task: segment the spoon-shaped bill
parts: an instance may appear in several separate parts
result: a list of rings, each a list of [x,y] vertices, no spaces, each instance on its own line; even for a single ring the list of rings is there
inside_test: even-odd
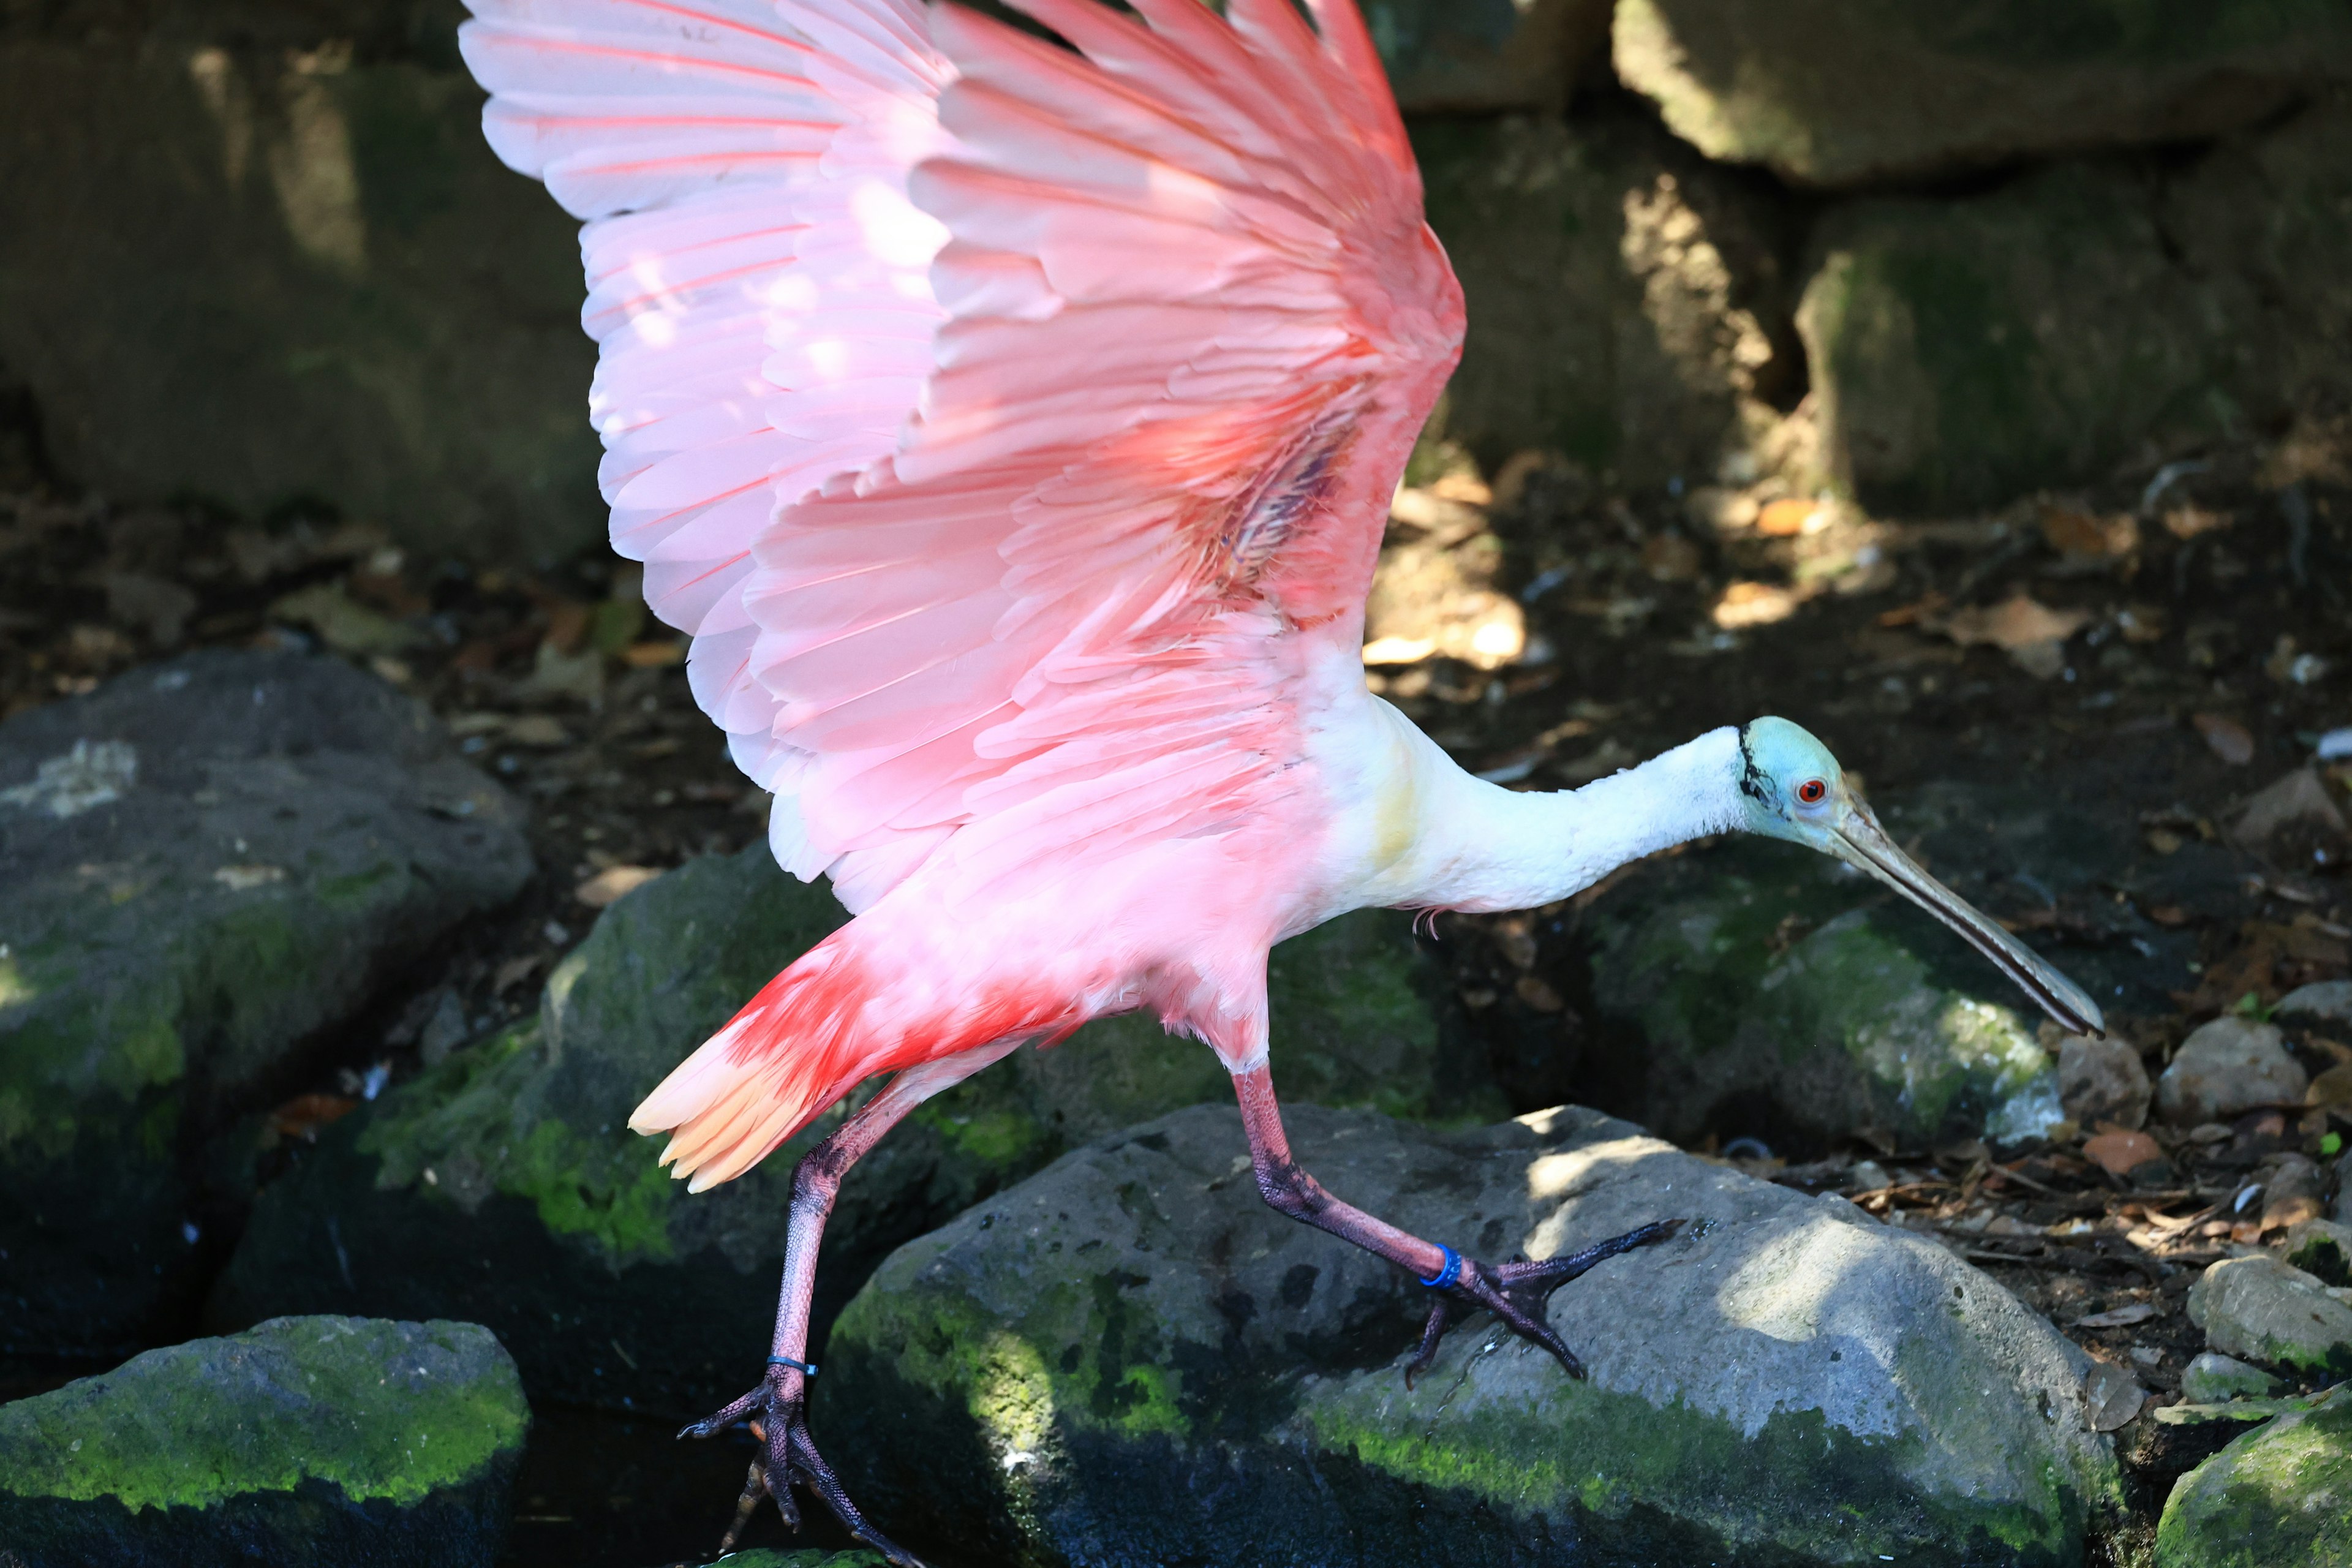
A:
[[[1995,922],[1937,881],[1892,842],[1867,807],[1858,805],[1838,826],[1832,850],[1843,859],[1879,879],[1952,928],[2011,979],[2062,1027],[2079,1035],[2104,1036],[2104,1018],[2099,1007],[2082,989]]]

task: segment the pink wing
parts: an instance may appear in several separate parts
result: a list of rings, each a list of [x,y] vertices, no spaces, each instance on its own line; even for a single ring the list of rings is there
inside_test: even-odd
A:
[[[655,607],[695,634],[695,687],[751,775],[777,790],[776,852],[803,878],[824,870],[856,910],[927,864],[967,890],[1012,869],[1097,862],[1136,843],[1210,832],[1258,810],[1298,751],[1286,684],[1321,652],[1352,657],[1389,491],[1459,349],[1459,290],[1421,216],[1418,175],[1370,41],[1349,0],[1313,0],[1313,28],[1284,0],[1232,0],[1226,23],[1192,0],[1135,0],[1140,24],[1087,0],[1024,0],[1066,50],[957,10],[866,0],[751,4],[477,0],[467,58],[497,96],[488,116],[500,153],[592,216],[586,238],[616,545],[646,559]],[[573,32],[534,20],[560,8]]]

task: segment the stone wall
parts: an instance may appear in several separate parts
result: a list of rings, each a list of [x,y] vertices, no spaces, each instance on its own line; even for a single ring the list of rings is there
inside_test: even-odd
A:
[[[2352,288],[2339,261],[2352,229],[2352,14],[2335,0],[2074,0],[1923,8],[1904,0],[1365,0],[1423,157],[1431,217],[1461,271],[1473,319],[1445,427],[1490,467],[1535,447],[1637,487],[1785,468],[1884,510],[1938,510],[2093,477],[2273,421],[2300,401],[2352,395]],[[559,554],[599,535],[572,225],[480,143],[478,93],[456,58],[451,0],[12,0],[0,13],[0,384],[35,412],[53,470],[123,500],[192,494],[251,517],[310,500],[381,522],[411,546],[480,557]]]

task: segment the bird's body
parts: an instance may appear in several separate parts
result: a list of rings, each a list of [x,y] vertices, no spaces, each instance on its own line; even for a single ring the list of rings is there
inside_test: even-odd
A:
[[[1208,1042],[1233,1072],[1267,1201],[1407,1268],[1438,1292],[1422,1362],[1456,1304],[1485,1306],[1577,1368],[1539,1315],[1549,1290],[1601,1258],[1669,1234],[1652,1226],[1574,1258],[1492,1266],[1396,1230],[1328,1194],[1290,1160],[1267,1079],[1266,954],[1276,942],[1361,906],[1496,910],[1546,902],[1661,846],[1732,827],[1798,838],[1873,870],[1950,921],[2068,1023],[2095,1025],[2088,1001],[1901,857],[1811,737],[1776,720],[1718,731],[1572,794],[1516,794],[1472,778],[1365,684],[1361,619],[1391,498],[1462,343],[1463,296],[1423,213],[1418,172],[1369,36],[1349,1],[1229,0],[1221,17],[1195,0],[1016,0],[1059,44],[924,0],[470,0],[465,58],[492,96],[484,121],[493,147],[580,216],[614,548],[645,563],[647,603],[692,638],[691,685],[749,775],[774,794],[770,839],[788,870],[826,877],[857,919],[787,969],[647,1097],[630,1124],[670,1136],[664,1158],[699,1188],[740,1173],[866,1080],[896,1075],[800,1166],[768,1378],[698,1432],[749,1416],[765,1422],[767,1458],[753,1479],[787,1510],[799,1480],[877,1543],[816,1454],[803,1415],[808,1288],[839,1173],[915,1104],[1024,1043],[1048,1045],[1090,1017],[1142,1007]]]

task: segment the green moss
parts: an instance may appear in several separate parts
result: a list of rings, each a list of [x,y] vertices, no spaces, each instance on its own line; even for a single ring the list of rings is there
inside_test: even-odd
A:
[[[2156,1536],[2157,1568],[2313,1568],[2352,1562],[2352,1396],[2341,1386],[2307,1412],[2286,1415],[2237,1439],[2179,1481],[2167,1500]]]
[[[19,1497],[83,1500],[113,1496],[128,1509],[207,1508],[248,1493],[289,1491],[307,1479],[331,1483],[352,1500],[412,1504],[438,1489],[463,1484],[521,1445],[529,1416],[514,1369],[487,1331],[470,1324],[312,1318],[274,1320],[245,1334],[147,1352],[112,1372],[0,1407],[0,1489]]]
[[[363,871],[321,879],[317,889],[320,899],[331,907],[350,908],[373,902],[377,890],[401,869],[389,862],[383,862]]]
[[[668,1225],[680,1191],[656,1162],[656,1146],[618,1126],[591,1136],[543,1112],[542,1031],[534,1020],[509,1027],[387,1095],[359,1135],[359,1149],[379,1159],[379,1187],[413,1187],[461,1205],[471,1205],[492,1191],[530,1202],[549,1232],[587,1242],[614,1268],[639,1258],[665,1259],[674,1255]]]
[[[1034,1167],[1053,1142],[1051,1134],[1023,1109],[987,1108],[966,1110],[934,1100],[924,1104],[912,1114],[917,1121],[936,1131],[950,1146],[965,1155],[995,1168]]]

